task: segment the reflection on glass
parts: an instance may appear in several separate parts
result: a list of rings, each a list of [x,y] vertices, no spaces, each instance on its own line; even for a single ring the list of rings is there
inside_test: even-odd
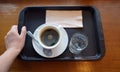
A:
[[[87,47],[88,43],[88,38],[84,35],[79,33],[75,33],[72,37],[70,41],[69,48],[70,52],[74,54],[78,54]]]

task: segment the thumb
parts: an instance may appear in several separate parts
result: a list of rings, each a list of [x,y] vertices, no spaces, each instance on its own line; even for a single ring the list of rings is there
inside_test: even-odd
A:
[[[20,36],[23,38],[27,37],[26,36],[26,27],[24,26],[23,25]]]

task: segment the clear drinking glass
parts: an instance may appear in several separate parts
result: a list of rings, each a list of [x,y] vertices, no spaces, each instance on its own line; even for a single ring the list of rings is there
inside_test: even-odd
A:
[[[74,54],[78,54],[86,48],[87,48],[88,44],[88,38],[84,35],[79,33],[75,33],[72,37],[70,41],[69,48],[70,52]]]

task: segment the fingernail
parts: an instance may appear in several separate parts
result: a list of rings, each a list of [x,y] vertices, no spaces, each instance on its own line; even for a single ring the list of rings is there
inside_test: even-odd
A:
[[[23,26],[24,29],[26,29],[26,26]]]

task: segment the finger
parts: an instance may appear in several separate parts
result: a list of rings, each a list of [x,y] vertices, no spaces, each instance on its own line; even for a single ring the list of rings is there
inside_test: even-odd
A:
[[[11,29],[12,31],[17,32],[18,32],[17,25],[13,25]]]
[[[9,31],[8,34],[12,32],[14,33],[18,32],[17,27],[17,25],[13,25]]]
[[[24,26],[23,25],[20,36],[23,38],[27,37],[26,36],[26,27]]]
[[[13,33],[17,31],[17,25],[13,25],[6,35],[12,34],[10,33],[13,32]]]

